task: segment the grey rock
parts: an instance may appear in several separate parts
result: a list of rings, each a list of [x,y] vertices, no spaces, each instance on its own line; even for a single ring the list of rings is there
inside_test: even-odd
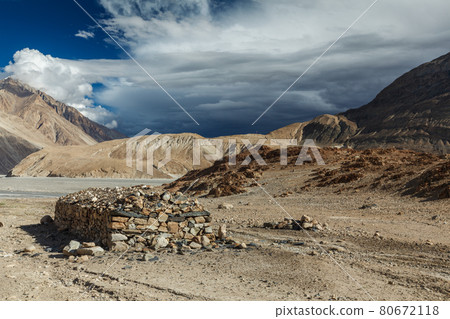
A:
[[[97,247],[85,248],[80,248],[77,250],[77,254],[80,255],[84,255],[97,256],[102,255],[104,254],[104,250],[102,247],[96,246]]]
[[[113,216],[131,217],[140,218],[147,218],[147,216],[142,214],[131,212],[126,211],[122,210],[117,210],[111,213],[112,217]]]
[[[136,240],[133,238],[131,238],[128,242],[127,241],[128,245],[133,246],[136,244]]]
[[[185,221],[186,218],[181,216],[176,216],[170,217],[170,215],[168,221],[177,222],[181,222]]]
[[[210,216],[210,212],[206,211],[195,211],[193,212],[189,212],[180,214],[181,217],[193,217],[206,216]]]
[[[111,246],[111,251],[118,252],[124,252],[128,250],[129,248],[128,244],[122,241],[117,241],[119,242],[113,242]]]
[[[158,261],[159,259],[158,257],[148,253],[146,254],[144,254],[142,258],[143,261],[148,261],[152,262],[154,261]]]
[[[168,192],[164,192],[161,197],[161,199],[165,201],[169,201],[171,198],[171,194]]]
[[[210,246],[211,243],[208,237],[204,236],[203,235],[201,239],[202,245],[203,247],[207,247]]]
[[[154,249],[157,250],[161,248],[164,248],[168,246],[169,242],[165,237],[161,236],[156,236],[154,240]]]
[[[198,234],[201,230],[200,228],[194,227],[190,229],[190,233],[194,236],[197,236]]]
[[[227,237],[227,233],[226,224],[222,224],[219,228],[218,235],[219,239],[225,239]]]
[[[63,249],[63,254],[67,256],[73,256],[77,254],[77,251],[81,246],[80,242],[73,240],[71,241],[70,241],[68,245],[66,245]]]
[[[192,242],[188,245],[193,249],[198,249],[202,248],[202,245],[198,243],[194,242]]]
[[[113,233],[115,234],[110,234],[109,238],[111,242],[124,241],[128,240],[128,237],[125,235],[118,233]]]

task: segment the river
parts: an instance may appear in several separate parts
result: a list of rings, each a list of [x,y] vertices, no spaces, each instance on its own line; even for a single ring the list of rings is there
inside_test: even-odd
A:
[[[97,178],[81,178],[37,177],[14,177],[8,178],[0,175],[0,198],[54,198],[58,197],[92,187],[124,187],[136,185],[154,185],[156,186],[173,181],[168,179],[119,179]]]

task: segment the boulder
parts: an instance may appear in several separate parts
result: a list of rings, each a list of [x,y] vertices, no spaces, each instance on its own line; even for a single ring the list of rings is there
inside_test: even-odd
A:
[[[67,256],[73,256],[77,254],[77,251],[81,246],[80,242],[73,240],[71,241],[70,241],[68,245],[66,245],[63,249],[63,254]]]
[[[46,215],[42,217],[40,221],[40,224],[46,225],[50,224],[54,222],[53,218],[49,215]]]

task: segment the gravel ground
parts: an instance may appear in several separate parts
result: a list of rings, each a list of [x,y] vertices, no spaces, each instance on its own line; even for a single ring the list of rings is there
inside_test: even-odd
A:
[[[39,225],[39,219],[46,214],[53,214],[55,199],[0,199],[0,268],[0,300],[372,300],[450,300],[450,229],[449,200],[428,201],[381,192],[345,192],[338,195],[321,188],[272,199],[259,187],[252,187],[248,193],[215,199],[201,199],[202,203],[212,212],[217,226],[225,222],[233,237],[250,244],[247,250],[221,249],[210,252],[198,251],[182,255],[166,252],[155,253],[157,261],[140,261],[141,253],[128,253],[123,256],[108,252],[103,256],[93,258],[82,264],[69,262],[61,253],[61,248],[76,236],[57,232],[54,225]],[[259,227],[265,222],[279,222],[289,215],[299,219],[304,213],[329,226],[324,231],[316,232],[269,229]],[[266,175],[259,181],[270,195],[277,195],[290,189],[300,181],[290,173],[282,174],[278,172]],[[33,244],[37,250],[30,254],[17,252]],[[232,203],[233,209],[217,209],[220,203]],[[369,203],[373,208],[359,209]]]

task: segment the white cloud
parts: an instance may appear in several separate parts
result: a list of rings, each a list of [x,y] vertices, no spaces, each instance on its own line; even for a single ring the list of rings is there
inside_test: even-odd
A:
[[[55,58],[49,55],[45,55],[38,51],[26,48],[14,54],[14,62],[5,67],[5,71],[12,74],[17,79],[48,94],[58,100],[76,108],[83,114],[93,120],[102,124],[114,117],[112,113],[100,106],[96,106],[92,98],[93,94],[93,90],[92,83],[101,82],[103,81],[102,77],[94,73],[88,71],[90,66],[79,61],[74,61]]]
[[[93,101],[88,98],[92,96],[92,86],[81,69],[68,63],[64,60],[43,54],[39,51],[26,48],[15,53],[13,58],[14,62],[5,67],[6,72],[10,72],[18,79],[40,90],[44,91],[56,99],[74,106],[91,106]]]
[[[116,129],[118,126],[118,124],[116,120],[113,120],[109,123],[107,123],[104,125],[108,128],[112,129]]]
[[[80,37],[85,39],[94,38],[95,34],[94,33],[89,31],[79,30],[75,35],[76,37]]]

